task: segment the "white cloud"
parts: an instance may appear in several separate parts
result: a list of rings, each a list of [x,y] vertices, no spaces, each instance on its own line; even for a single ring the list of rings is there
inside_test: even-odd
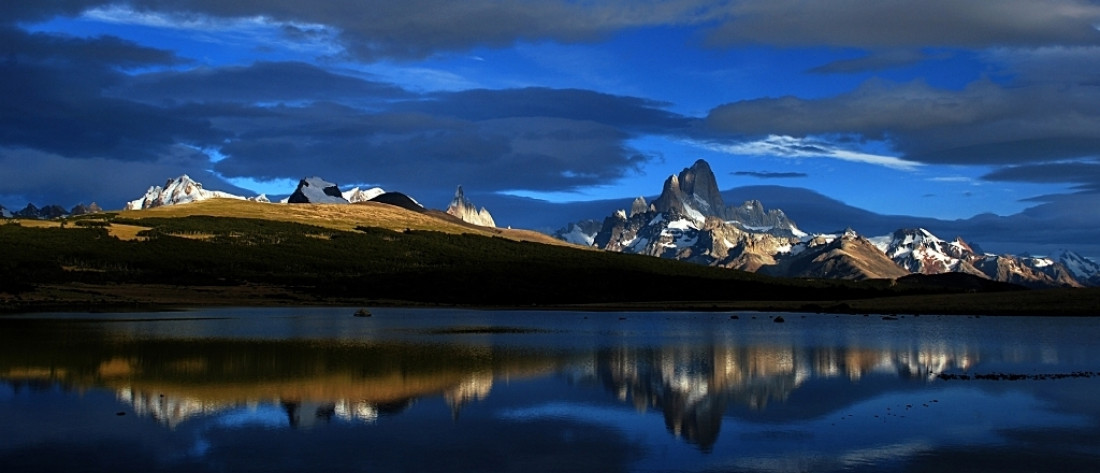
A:
[[[800,138],[778,135],[771,135],[764,139],[731,144],[713,143],[696,143],[704,148],[725,153],[739,155],[769,156],[785,158],[828,158],[875,165],[903,171],[913,171],[922,164],[905,160],[895,157],[845,149],[823,141],[806,138]]]

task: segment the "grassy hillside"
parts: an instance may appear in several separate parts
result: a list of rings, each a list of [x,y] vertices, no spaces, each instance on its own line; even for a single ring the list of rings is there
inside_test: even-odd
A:
[[[192,204],[86,217],[54,225],[0,224],[0,245],[7,253],[0,261],[0,299],[8,312],[76,301],[89,304],[148,303],[377,303],[381,301],[499,306],[590,304],[707,304],[716,308],[732,305],[811,310],[852,307],[838,302],[953,291],[950,287],[921,284],[892,284],[887,281],[854,282],[777,278],[650,257],[595,251],[565,244],[544,244],[550,238],[531,232],[475,227],[441,215],[414,212],[383,204],[347,205],[279,205],[214,199]]]

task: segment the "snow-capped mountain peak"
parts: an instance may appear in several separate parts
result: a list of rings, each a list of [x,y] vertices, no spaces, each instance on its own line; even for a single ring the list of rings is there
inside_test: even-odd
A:
[[[1093,260],[1082,256],[1072,251],[1062,249],[1056,252],[1050,258],[1065,266],[1068,271],[1078,280],[1089,285],[1100,285],[1100,264]]]
[[[341,193],[344,199],[352,203],[364,202],[369,201],[385,193],[385,190],[379,187],[375,187],[368,189],[362,189],[359,187],[355,187]]]
[[[134,210],[147,209],[167,205],[174,205],[205,200],[215,198],[226,198],[243,200],[246,198],[221,191],[213,191],[204,189],[202,184],[191,179],[188,175],[184,174],[174,179],[168,179],[164,186],[151,186],[143,197],[126,203],[125,210]]]

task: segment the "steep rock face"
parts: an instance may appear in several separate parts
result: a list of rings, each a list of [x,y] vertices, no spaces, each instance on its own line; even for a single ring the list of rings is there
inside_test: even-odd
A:
[[[2,206],[0,206],[0,218],[13,218],[14,215],[7,209]]]
[[[904,276],[911,273],[893,262],[869,240],[850,230],[840,236],[820,235],[804,243],[788,257],[781,260],[777,265],[765,268],[761,271],[768,274],[792,277],[806,277],[860,280],[871,279],[890,279]]]
[[[490,213],[484,207],[478,210],[475,205],[466,198],[464,194],[461,186],[458,185],[454,198],[446,210],[446,213],[456,217],[468,223],[488,227],[495,227],[496,225]]]
[[[726,212],[725,204],[718,189],[715,177],[708,163],[703,160],[697,160],[692,166],[681,171],[678,175],[670,176],[665,182],[660,196],[653,203],[654,210],[665,213],[681,215],[701,223],[709,216],[723,218]]]
[[[204,189],[202,184],[193,180],[187,175],[182,175],[177,178],[167,180],[164,186],[151,186],[143,197],[129,202],[125,206],[125,210],[137,210],[153,208],[166,205],[175,205],[217,198],[245,199],[243,197],[220,191],[212,191]]]
[[[294,192],[287,200],[288,203],[338,204],[345,204],[350,203],[343,197],[342,193],[336,185],[330,182],[324,180],[315,176],[302,179]]]

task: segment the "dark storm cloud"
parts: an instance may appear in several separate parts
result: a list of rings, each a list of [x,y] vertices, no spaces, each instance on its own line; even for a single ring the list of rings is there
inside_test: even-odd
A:
[[[483,120],[516,117],[548,117],[600,123],[638,130],[657,130],[665,132],[689,126],[694,121],[663,109],[667,104],[640,98],[611,95],[587,90],[532,87],[531,88],[496,90],[474,90],[436,94],[428,100],[403,104],[397,108],[419,111],[437,115],[453,116],[471,120]]]
[[[121,209],[125,202],[141,197],[149,186],[164,184],[165,180],[186,173],[209,188],[247,195],[252,193],[232,185],[206,170],[209,166],[208,156],[182,145],[166,149],[156,160],[121,163],[108,158],[86,158],[76,159],[51,153],[27,149],[0,148],[0,189],[5,202],[12,202],[12,206],[21,206],[28,202],[41,206],[55,204],[68,208],[79,203],[87,204],[94,201],[106,209]]]
[[[1,50],[8,59],[0,64],[0,90],[7,91],[4,100],[0,102],[0,146],[31,148],[73,157],[106,157],[122,160],[154,160],[158,154],[180,142],[213,140],[218,136],[204,120],[179,117],[173,111],[101,96],[101,89],[124,80],[117,68],[144,65],[164,65],[179,62],[174,54],[143,47],[111,37],[83,39],[28,33],[8,28],[0,28]]]
[[[473,121],[441,118],[415,113],[372,114],[324,104],[299,108],[284,107],[261,119],[269,125],[244,134],[220,148],[227,158],[216,164],[216,170],[229,177],[248,176],[271,179],[319,174],[338,182],[369,182],[416,195],[417,191],[462,184],[488,191],[513,189],[558,190],[603,183],[637,169],[647,158],[623,145],[630,135],[615,127],[592,122],[556,118],[515,116],[506,118]],[[250,119],[234,122],[231,126],[248,127]],[[317,113],[316,106],[328,109],[328,114]]]
[[[1086,0],[998,0],[932,0],[916,3],[903,0],[844,0],[825,2],[806,2],[799,0],[738,0],[722,2],[695,0],[653,1],[644,2],[620,0],[585,2],[530,0],[470,0],[458,2],[447,0],[328,0],[320,3],[285,0],[136,0],[122,1],[69,0],[58,2],[5,2],[0,14],[29,21],[55,14],[73,15],[94,6],[119,5],[145,13],[174,14],[184,17],[259,18],[282,24],[289,39],[312,33],[311,24],[334,28],[348,53],[363,59],[394,58],[423,58],[439,52],[464,51],[476,46],[505,47],[521,41],[591,42],[629,28],[675,25],[708,25],[708,42],[717,45],[765,44],[783,46],[840,46],[878,50],[920,48],[933,46],[972,47],[1100,44],[1095,25],[1100,22],[1100,6]]]
[[[904,0],[847,0],[808,2],[800,0],[745,0],[730,2],[726,19],[711,31],[709,41],[716,45],[762,44],[794,47],[805,46],[830,46],[868,48],[872,49],[946,46],[951,47],[1032,46],[1051,44],[1100,44],[1100,36],[1094,26],[1100,21],[1100,5],[1086,0],[998,0],[927,0],[919,2]]]
[[[803,178],[804,177],[808,177],[808,174],[799,172],[777,172],[755,171],[737,171],[730,174],[737,176],[746,176],[767,179]]]
[[[1082,187],[1100,193],[1100,162],[1094,161],[1086,162],[1062,162],[1004,167],[982,176],[982,179],[992,181],[1028,182],[1041,183],[1080,183]]]
[[[931,56],[919,50],[901,49],[873,52],[857,58],[839,60],[809,69],[811,73],[827,74],[840,73],[854,73],[870,71],[876,71],[913,65],[932,58]]]
[[[560,190],[604,183],[637,170],[649,158],[624,143],[643,132],[666,131],[688,127],[690,120],[664,110],[665,103],[581,90],[527,89],[470,91],[421,95],[359,76],[339,74],[304,63],[262,62],[245,66],[177,68],[189,65],[170,52],[140,46],[111,37],[79,38],[9,29],[1,29],[8,60],[1,65],[0,86],[15,92],[0,105],[0,146],[6,159],[34,159],[69,169],[96,169],[139,180],[141,189],[127,189],[128,196],[183,172],[207,177],[209,187],[231,188],[205,170],[212,167],[223,176],[273,179],[320,175],[337,182],[370,182],[412,194],[461,183],[485,191],[521,189]],[[5,195],[29,193],[10,173]],[[119,70],[147,66],[174,66],[150,73],[126,74]],[[72,194],[61,174],[52,186],[59,196]],[[220,151],[226,158],[211,164],[208,150]],[[25,182],[42,182],[22,173]],[[150,181],[147,176],[164,173]]]
[[[0,24],[14,24],[18,22],[30,22],[46,20],[58,15],[71,16],[77,15],[89,8],[107,3],[110,0],[52,0],[48,1],[26,0],[8,0],[0,3]]]
[[[329,0],[321,2],[254,0],[132,0],[126,3],[141,12],[197,14],[221,18],[247,18],[262,17],[272,21],[293,24],[325,25],[337,29],[342,43],[351,54],[362,59],[395,58],[423,58],[439,52],[466,50],[476,46],[505,47],[522,40],[530,41],[549,40],[564,42],[594,41],[625,28],[668,23],[691,23],[713,18],[716,10],[697,0],[640,3],[633,1],[584,2],[533,0],[471,0],[461,1],[439,0]],[[299,26],[287,32],[293,35],[304,31]]]
[[[0,26],[0,57],[9,65],[26,64],[44,66],[79,68],[94,68],[89,73],[99,75],[112,72],[114,68],[125,68],[158,65],[169,65],[184,62],[174,52],[141,46],[130,41],[108,36],[92,38],[80,38],[40,33],[28,33],[20,29]]]
[[[330,72],[309,64],[294,62],[259,62],[246,66],[235,66],[219,68],[202,67],[183,72],[163,72],[146,74],[134,77],[118,88],[115,93],[136,100],[153,103],[194,101],[198,102],[225,101],[240,102],[338,100],[361,102],[408,97],[407,93],[397,86]]]
[[[795,136],[830,134],[855,134],[865,139],[890,140],[905,160],[944,164],[1019,164],[1080,158],[1100,154],[1100,88],[1071,86],[1064,84],[1034,84],[1006,87],[987,81],[978,81],[959,91],[937,89],[920,82],[901,84],[872,79],[853,92],[820,99],[789,97],[749,100],[723,105],[712,110],[707,120],[710,127],[732,134],[753,135],[775,134]]]

